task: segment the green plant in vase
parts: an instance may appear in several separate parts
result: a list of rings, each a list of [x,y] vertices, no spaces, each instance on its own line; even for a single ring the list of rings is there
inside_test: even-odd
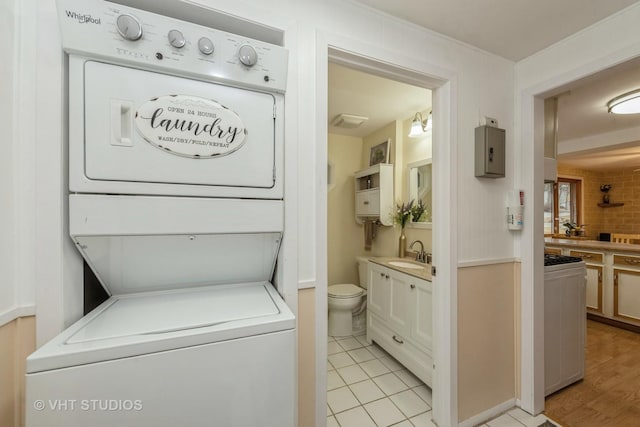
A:
[[[406,237],[404,233],[404,229],[406,224],[409,220],[412,215],[413,201],[413,200],[406,204],[404,203],[396,205],[396,211],[394,217],[394,223],[401,225],[401,234],[399,238],[399,247],[398,256],[402,258],[405,256],[406,246]]]

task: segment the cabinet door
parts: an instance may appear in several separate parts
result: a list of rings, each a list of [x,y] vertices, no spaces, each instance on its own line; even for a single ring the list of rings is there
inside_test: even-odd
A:
[[[629,270],[614,268],[614,316],[635,322],[640,322],[640,271]]]
[[[405,337],[409,336],[410,313],[411,307],[409,303],[410,276],[391,272],[390,277],[390,282],[389,321],[390,328]]]
[[[369,283],[367,304],[367,310],[378,315],[381,319],[386,321],[389,317],[388,313],[388,309],[390,297],[389,279],[388,270],[382,267],[380,267],[370,262],[369,265]]]
[[[414,319],[411,323],[411,329],[410,333],[411,337],[417,345],[430,352],[432,348],[432,283],[427,281],[419,280],[415,280],[410,286],[410,290],[411,310],[414,315]]]
[[[381,190],[377,189],[372,190],[360,191],[356,193],[355,199],[356,207],[355,205],[356,215],[365,216],[378,216],[380,213],[380,191]]]
[[[603,311],[603,267],[594,265],[586,265],[587,282],[586,285],[586,306],[589,311],[593,312],[602,313]]]

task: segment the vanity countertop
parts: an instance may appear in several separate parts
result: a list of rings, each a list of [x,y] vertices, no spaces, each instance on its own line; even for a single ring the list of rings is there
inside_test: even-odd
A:
[[[430,281],[432,280],[431,271],[431,264],[417,262],[412,258],[404,257],[406,258],[392,257],[369,257],[368,259],[372,262],[380,265],[424,280]],[[420,269],[410,268],[404,268],[390,264],[390,262],[404,262],[424,267]]]

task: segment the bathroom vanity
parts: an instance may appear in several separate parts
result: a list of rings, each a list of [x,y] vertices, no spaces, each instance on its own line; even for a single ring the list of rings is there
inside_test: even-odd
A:
[[[430,265],[411,262],[397,258],[371,258],[369,262],[369,284],[367,306],[367,340],[375,342],[389,353],[426,384],[432,386],[433,361],[432,328],[432,285],[430,271]]]

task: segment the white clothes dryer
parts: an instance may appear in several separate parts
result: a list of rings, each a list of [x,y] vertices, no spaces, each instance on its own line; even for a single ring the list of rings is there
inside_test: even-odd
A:
[[[284,227],[283,174],[284,138],[284,100],[288,53],[281,47],[100,0],[58,0],[58,10],[64,51],[68,56],[69,232],[74,243],[110,298],[28,357],[26,368],[26,425],[30,427],[166,426],[283,427],[295,425],[295,318],[273,284]]]

